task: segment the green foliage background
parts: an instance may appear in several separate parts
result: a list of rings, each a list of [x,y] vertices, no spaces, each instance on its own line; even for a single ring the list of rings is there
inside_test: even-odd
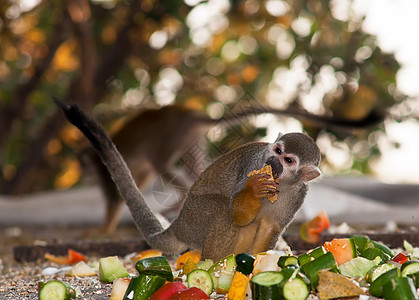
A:
[[[277,108],[296,107],[315,113],[350,119],[361,119],[376,110],[385,111],[402,104],[408,98],[397,90],[395,78],[399,65],[392,54],[382,52],[375,38],[362,30],[363,16],[356,15],[349,5],[344,7],[339,1],[313,0],[228,1],[220,0],[198,1],[118,0],[69,0],[39,1],[32,7],[25,7],[24,2],[8,0],[0,3],[0,186],[2,193],[21,193],[50,188],[67,188],[80,181],[80,168],[75,152],[83,147],[84,143],[77,131],[66,123],[62,115],[52,103],[51,94],[68,101],[75,101],[109,128],[120,117],[144,107],[167,105],[177,103],[215,115],[227,112],[242,102],[255,101]],[[327,128],[318,128],[315,124],[303,123],[302,128],[320,142],[320,146],[327,144],[347,152],[348,163],[343,167],[335,166],[323,147],[323,169],[333,172],[355,171],[365,173],[370,172],[368,160],[380,154],[375,142],[384,129],[379,125],[364,130],[338,131]],[[241,142],[250,141],[265,134],[266,130],[252,123],[233,128],[240,131]],[[229,135],[212,143],[229,149]]]

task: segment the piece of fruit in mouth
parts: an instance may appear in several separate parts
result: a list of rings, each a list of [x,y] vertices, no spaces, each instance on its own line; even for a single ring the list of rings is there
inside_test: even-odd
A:
[[[279,179],[277,175],[273,170],[271,165],[269,163],[262,168],[258,170],[251,171],[248,175],[248,177],[250,177],[256,174],[267,174],[271,176],[272,180],[274,180],[277,184],[279,181]],[[274,196],[267,197],[270,202],[273,203],[277,200],[278,195],[276,194],[272,195]]]

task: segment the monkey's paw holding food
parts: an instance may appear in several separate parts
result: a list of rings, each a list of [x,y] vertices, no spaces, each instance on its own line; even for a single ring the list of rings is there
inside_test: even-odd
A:
[[[247,176],[250,177],[254,175],[261,174],[266,174],[270,176],[272,181],[278,182],[278,180],[275,180],[273,176],[272,169],[271,165],[267,165],[262,168],[258,170],[251,171]],[[273,203],[278,200],[277,199],[278,195],[276,194],[268,198],[268,200],[272,203]]]

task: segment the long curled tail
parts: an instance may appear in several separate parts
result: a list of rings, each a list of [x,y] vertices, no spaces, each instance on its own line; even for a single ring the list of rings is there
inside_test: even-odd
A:
[[[131,213],[133,219],[137,227],[143,234],[148,242],[157,234],[163,231],[163,227],[146,203],[144,197],[138,189],[132,176],[124,160],[111,140],[104,130],[93,120],[86,115],[76,104],[67,104],[54,97],[54,101],[63,111],[67,119],[83,133],[90,142],[104,164],[107,168],[113,180],[117,186],[122,197],[125,201]]]

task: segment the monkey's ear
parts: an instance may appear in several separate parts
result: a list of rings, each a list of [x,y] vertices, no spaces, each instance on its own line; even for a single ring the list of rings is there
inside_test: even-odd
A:
[[[278,136],[274,143],[278,142],[280,139],[284,134],[280,132],[279,132]]]
[[[313,166],[307,166],[300,168],[301,176],[300,180],[306,182],[312,181],[312,180],[317,178],[322,175],[322,174],[319,168],[315,166],[311,165]]]

